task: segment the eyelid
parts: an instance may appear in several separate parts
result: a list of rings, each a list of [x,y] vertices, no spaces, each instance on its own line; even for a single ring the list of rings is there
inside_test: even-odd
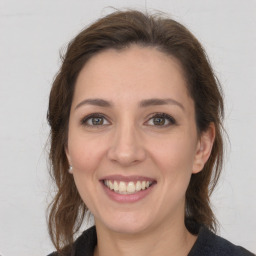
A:
[[[164,125],[149,125],[151,126],[159,128],[162,128],[169,127],[169,126],[177,124],[176,120],[170,115],[165,113],[160,112],[156,112],[158,113],[155,113],[151,115],[149,116],[151,117],[149,117],[147,122],[150,122],[148,121],[154,118],[162,118],[167,119],[169,123]]]
[[[104,115],[106,114],[100,113],[96,112],[98,113],[92,113],[88,115],[87,115],[81,119],[80,123],[82,123],[80,124],[88,127],[92,127],[99,128],[106,125],[107,124],[99,125],[90,125],[86,123],[86,122],[92,118],[102,118],[106,120],[107,120],[108,123],[110,123],[110,122],[106,116]]]
[[[92,128],[100,128],[102,127],[110,124],[110,122],[106,116],[105,114],[96,112],[98,113],[92,113],[82,118],[80,122],[82,124],[80,125],[86,126]],[[176,124],[176,120],[170,115],[162,112],[158,112],[151,114],[149,118],[148,116],[146,123],[148,123],[151,119],[156,118],[162,118],[166,120],[168,120],[169,123],[168,124],[160,125],[147,125],[150,126],[158,128],[163,128],[171,126]],[[105,119],[108,123],[109,124],[105,124],[95,125],[87,124],[88,120],[92,119],[90,118],[101,118]]]

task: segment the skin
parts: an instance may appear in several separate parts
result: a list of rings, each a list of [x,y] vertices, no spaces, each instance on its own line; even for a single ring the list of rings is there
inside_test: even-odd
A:
[[[185,200],[185,193],[189,183],[191,175],[201,171],[210,154],[214,138],[214,125],[210,125],[208,131],[198,136],[195,120],[194,102],[188,93],[186,84],[181,67],[177,60],[160,52],[156,49],[147,47],[141,47],[133,45],[127,49],[119,51],[113,49],[107,50],[91,58],[82,69],[77,80],[70,115],[68,138],[66,153],[69,162],[73,167],[73,175],[78,190],[84,202],[94,215],[98,238],[98,244],[95,251],[95,255],[148,255],[187,255],[197,238],[188,232],[184,224]],[[150,177],[156,183],[146,197],[136,202],[122,203],[114,201],[105,193],[101,179],[109,175],[136,176]],[[171,100],[168,104],[140,106],[141,101],[154,98]],[[87,100],[96,98],[111,102],[112,106],[100,106],[83,102]],[[156,122],[155,113],[165,113],[173,118],[175,123],[160,117],[160,124]],[[93,113],[100,113],[104,116],[99,119],[90,119],[85,122],[87,116]],[[99,121],[99,126],[91,124],[94,120]]]

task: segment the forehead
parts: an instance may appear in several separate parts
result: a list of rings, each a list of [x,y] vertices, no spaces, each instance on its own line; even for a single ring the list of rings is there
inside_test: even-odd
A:
[[[167,55],[152,47],[143,47],[135,45],[122,50],[108,49],[92,57],[81,70],[77,79],[75,91],[74,100],[83,100],[84,97],[107,97],[105,98],[117,97],[121,100],[140,100],[146,98],[159,97],[161,98],[174,97],[178,100],[184,101],[185,98],[190,98],[187,89],[186,81],[180,64],[175,58]]]

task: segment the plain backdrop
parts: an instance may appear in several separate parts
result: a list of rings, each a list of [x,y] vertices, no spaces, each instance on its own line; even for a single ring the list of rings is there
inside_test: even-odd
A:
[[[256,125],[256,13],[256,0],[146,0],[113,0],[109,1],[69,0],[0,0],[0,256],[34,256],[45,255],[54,249],[49,239],[46,223],[46,208],[49,197],[50,184],[47,169],[47,139],[49,130],[46,120],[48,97],[52,81],[60,65],[59,51],[65,49],[67,42],[83,28],[95,20],[113,11],[109,6],[120,8],[125,7],[151,11],[158,10],[165,12],[188,27],[204,45],[215,71],[223,86],[226,105],[226,116],[225,125],[231,143],[227,143],[224,169],[219,185],[212,197],[213,208],[221,225],[219,234],[236,244],[240,244],[250,250],[256,252]]]

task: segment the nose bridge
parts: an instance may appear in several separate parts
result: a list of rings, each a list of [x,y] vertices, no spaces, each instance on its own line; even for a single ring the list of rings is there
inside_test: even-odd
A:
[[[129,165],[141,161],[145,158],[145,152],[142,141],[141,134],[138,128],[133,120],[127,116],[127,117],[123,118],[119,123],[117,123],[115,128],[113,132],[113,138],[111,142],[111,146],[110,146],[108,155],[111,160],[119,162],[122,165]]]

